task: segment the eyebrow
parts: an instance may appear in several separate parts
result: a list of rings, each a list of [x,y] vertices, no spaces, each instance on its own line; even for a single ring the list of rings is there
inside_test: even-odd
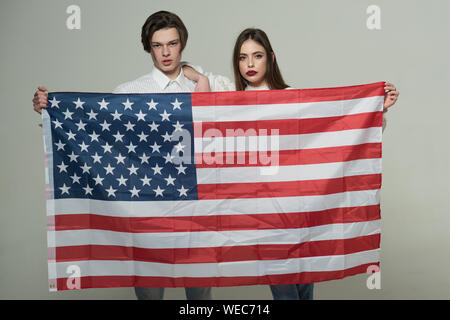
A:
[[[254,52],[250,53],[252,54],[266,54],[264,52],[260,51],[256,51]],[[245,55],[245,56],[248,54],[244,53],[240,53],[240,55]]]
[[[178,39],[171,40],[166,43],[169,44],[175,42],[180,42],[180,39],[176,38]],[[158,42],[151,42],[152,45],[158,44],[162,44],[164,43]]]

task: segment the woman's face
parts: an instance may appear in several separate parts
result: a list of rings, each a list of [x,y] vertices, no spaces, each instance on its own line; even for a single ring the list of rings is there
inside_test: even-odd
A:
[[[254,87],[258,87],[266,85],[265,77],[266,73],[267,54],[263,46],[262,46],[257,42],[251,39],[247,39],[242,45],[240,50],[239,61],[239,68],[241,76],[247,81],[250,86]]]

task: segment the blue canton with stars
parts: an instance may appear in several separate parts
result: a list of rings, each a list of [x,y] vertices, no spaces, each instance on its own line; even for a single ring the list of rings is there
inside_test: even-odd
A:
[[[68,198],[82,198],[117,201],[146,201],[191,200],[198,199],[197,193],[193,146],[194,142],[191,99],[190,93],[162,94],[112,94],[63,92],[64,93],[49,93],[47,111],[50,117],[53,159],[53,186],[55,199]]]

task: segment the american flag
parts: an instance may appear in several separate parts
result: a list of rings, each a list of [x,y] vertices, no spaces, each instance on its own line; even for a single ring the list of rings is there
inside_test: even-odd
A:
[[[382,113],[385,83],[381,83],[335,88],[234,92],[157,94],[120,94],[65,92],[49,93],[47,111],[43,112],[44,144],[46,156],[46,169],[49,272],[50,291],[72,289],[75,277],[77,288],[125,287],[194,287],[302,283],[325,281],[367,272],[368,266],[379,265]]]

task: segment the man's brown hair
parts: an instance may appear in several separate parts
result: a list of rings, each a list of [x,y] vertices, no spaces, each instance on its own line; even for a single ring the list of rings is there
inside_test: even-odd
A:
[[[187,42],[188,36],[188,32],[184,24],[180,18],[176,14],[166,11],[158,11],[148,17],[146,21],[142,27],[141,38],[142,43],[145,51],[151,54],[151,40],[154,33],[155,32],[162,29],[175,28],[177,29],[180,38],[181,48],[181,52],[185,47]]]

